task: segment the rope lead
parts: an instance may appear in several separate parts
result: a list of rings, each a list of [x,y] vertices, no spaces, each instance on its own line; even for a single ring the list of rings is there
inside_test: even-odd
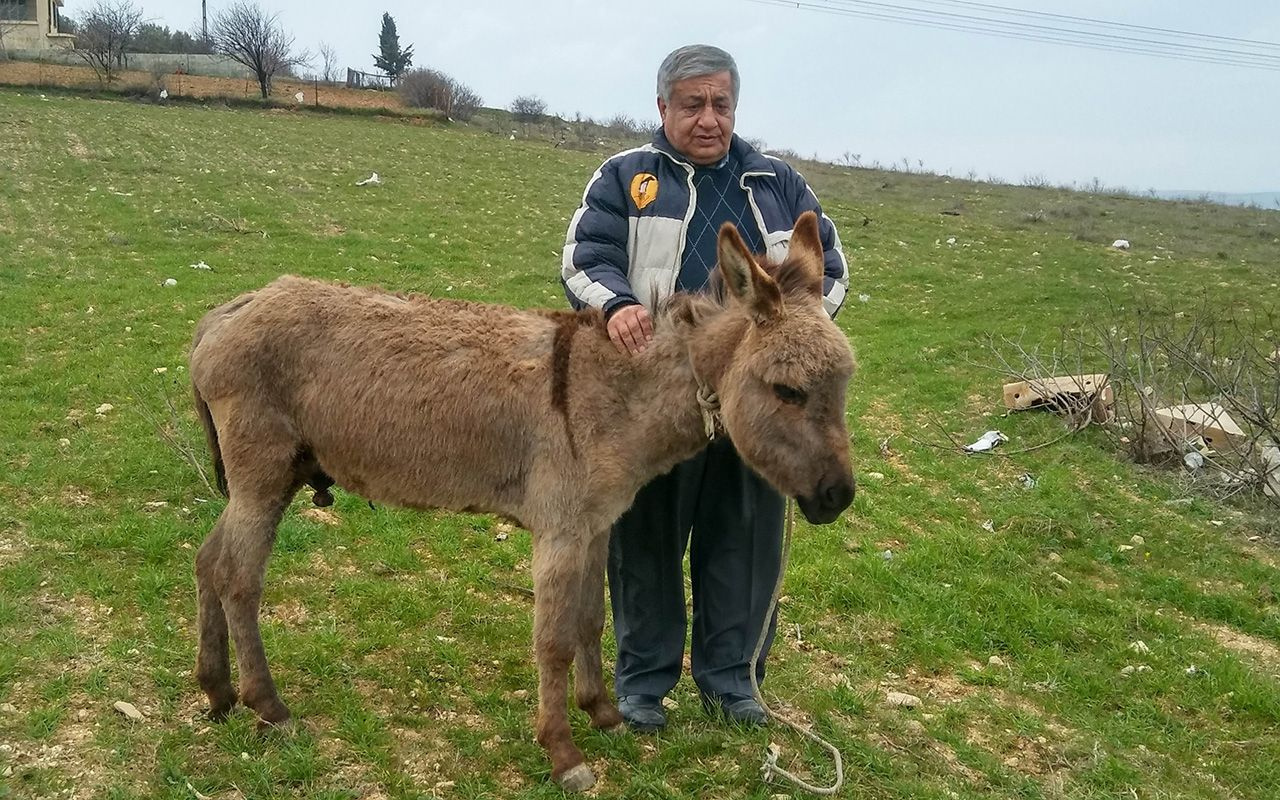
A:
[[[826,749],[833,757],[835,768],[835,781],[829,788],[812,785],[777,764],[781,749],[775,744],[769,744],[761,769],[762,779],[769,783],[776,775],[789,781],[799,788],[816,795],[836,795],[844,781],[841,752],[836,747],[811,730],[803,727],[781,716],[767,705],[760,691],[756,675],[757,666],[781,592],[788,560],[794,525],[794,501],[789,498],[787,504],[787,513],[780,568],[763,626],[751,659],[749,674],[754,697],[769,716]]]

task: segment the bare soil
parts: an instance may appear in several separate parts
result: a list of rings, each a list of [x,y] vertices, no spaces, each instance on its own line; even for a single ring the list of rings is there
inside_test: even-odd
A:
[[[181,74],[153,74],[149,72],[128,70],[119,72],[111,88],[142,92],[166,88],[170,97],[251,99],[260,96],[256,82],[250,79]],[[346,108],[401,109],[406,108],[396,92],[370,89],[351,89],[344,86],[282,78],[274,81],[271,96],[274,101],[296,102],[296,94],[302,92],[304,104]],[[101,89],[101,85],[93,70],[85,66],[73,66],[21,61],[0,61],[0,84],[46,88]]]

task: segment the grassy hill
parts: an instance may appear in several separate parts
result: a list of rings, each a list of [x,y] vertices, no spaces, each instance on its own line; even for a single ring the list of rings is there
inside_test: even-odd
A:
[[[247,712],[211,726],[194,679],[194,552],[223,506],[165,436],[203,451],[188,404],[184,362],[195,320],[208,308],[285,272],[523,306],[563,306],[557,266],[565,226],[601,156],[466,129],[351,116],[146,105],[0,88],[0,718],[0,797],[223,798],[560,797],[531,733],[535,680],[530,657],[529,540],[487,517],[374,508],[347,494],[323,514],[299,499],[283,521],[265,589],[263,634],[283,696],[306,726],[293,736],[258,735]],[[1062,425],[1047,414],[998,419],[1000,377],[970,365],[988,358],[985,334],[1053,341],[1059,328],[1115,304],[1151,301],[1261,311],[1277,294],[1280,215],[1264,211],[983,184],[928,176],[803,166],[842,234],[851,264],[851,299],[838,320],[861,356],[849,408],[862,493],[843,521],[821,528],[799,525],[766,692],[844,750],[851,798],[1272,798],[1280,795],[1280,566],[1274,517],[1184,496],[1177,479],[1120,461],[1095,431],[1017,457],[966,458],[926,444],[944,431],[966,441],[997,425],[1016,449],[1055,439]],[[593,797],[792,797],[757,778],[764,745],[780,742],[784,761],[830,779],[826,757],[785,733],[726,729],[705,719],[689,680],[677,687],[670,731],[657,738],[595,734],[575,711],[575,734],[602,780]],[[913,712],[887,707],[886,691],[912,692],[923,701]],[[146,717],[133,724],[111,706],[131,701]],[[354,185],[375,170],[382,185]]]

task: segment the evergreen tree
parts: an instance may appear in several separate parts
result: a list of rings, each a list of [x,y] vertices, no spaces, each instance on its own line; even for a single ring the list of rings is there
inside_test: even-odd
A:
[[[400,46],[395,22],[389,13],[384,12],[382,19],[382,25],[379,38],[380,54],[373,55],[375,66],[385,72],[391,79],[394,84],[412,63],[413,46],[409,45],[402,50]]]

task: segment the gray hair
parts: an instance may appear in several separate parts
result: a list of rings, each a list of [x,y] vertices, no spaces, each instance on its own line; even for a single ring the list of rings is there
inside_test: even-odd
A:
[[[663,61],[657,73],[657,92],[664,102],[669,102],[671,98],[671,90],[674,83],[685,79],[704,76],[726,71],[730,73],[734,106],[739,98],[740,78],[736,63],[729,53],[715,46],[696,44],[681,47],[671,52]]]

